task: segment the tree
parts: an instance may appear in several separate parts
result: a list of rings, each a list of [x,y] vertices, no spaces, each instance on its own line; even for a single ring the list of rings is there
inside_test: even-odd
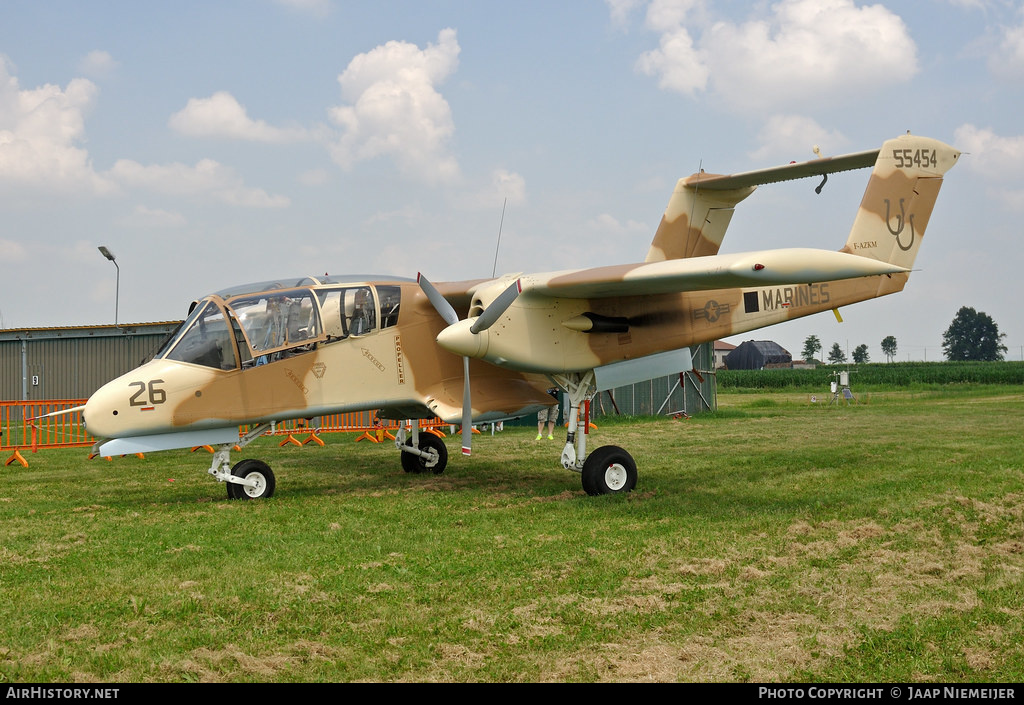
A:
[[[852,354],[853,361],[856,363],[867,363],[869,359],[868,345],[862,344],[855,348]]]
[[[952,322],[943,335],[943,351],[949,361],[995,361],[1002,360],[1007,348],[999,342],[1006,336],[998,332],[998,327],[990,316],[973,308],[964,306],[957,313]]]
[[[803,349],[801,353],[805,361],[810,361],[816,359],[817,354],[822,350],[822,343],[816,335],[810,335],[805,339]]]
[[[846,362],[846,355],[838,343],[834,343],[828,355],[829,362],[833,364],[838,364]]]
[[[897,348],[897,342],[894,336],[890,335],[884,338],[881,342],[881,347],[883,354],[885,354],[888,362],[892,362],[896,356]]]

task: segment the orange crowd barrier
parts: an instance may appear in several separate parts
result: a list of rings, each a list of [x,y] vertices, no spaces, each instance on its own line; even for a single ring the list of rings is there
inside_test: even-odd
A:
[[[272,434],[286,436],[278,445],[283,446],[289,444],[301,446],[311,443],[324,444],[320,437],[320,433],[358,433],[355,442],[366,441],[377,443],[395,439],[395,434],[405,421],[383,420],[370,412],[363,411],[321,416],[311,420],[300,419],[281,422],[276,424]],[[419,419],[419,429],[428,431],[442,438],[446,435],[442,429],[450,425],[440,419]],[[313,421],[320,422],[314,425]]]
[[[21,451],[30,450],[34,453],[41,449],[47,448],[91,446],[96,440],[85,431],[81,410],[50,416],[55,412],[67,411],[84,405],[86,400],[48,400],[44,401],[0,401],[0,452],[5,454],[9,451],[14,452],[4,463],[8,466],[16,462],[24,466],[28,464]]]

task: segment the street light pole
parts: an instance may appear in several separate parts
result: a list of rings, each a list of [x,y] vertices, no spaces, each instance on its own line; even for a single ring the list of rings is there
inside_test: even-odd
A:
[[[113,263],[116,269],[115,309],[115,327],[118,323],[119,290],[119,267],[113,254],[106,246],[99,246],[98,248],[101,254],[107,259]]]

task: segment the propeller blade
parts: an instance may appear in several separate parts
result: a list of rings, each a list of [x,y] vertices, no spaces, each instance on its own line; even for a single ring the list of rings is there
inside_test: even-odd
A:
[[[464,379],[462,419],[462,454],[471,455],[472,423],[472,417],[471,396],[469,374],[469,357],[463,357]],[[457,314],[451,305],[422,273],[418,273],[417,282],[431,303],[444,320],[450,325],[458,322]],[[510,304],[511,300],[503,306],[502,311]]]
[[[462,422],[462,453],[467,456],[471,454],[472,432],[472,415],[470,386],[469,365],[469,357],[463,357],[464,367],[464,382],[463,399]]]
[[[454,309],[451,305],[422,273],[417,273],[417,281],[420,287],[436,310],[450,326],[458,321],[458,317]]]
[[[491,303],[476,320],[470,328],[470,332],[474,334],[478,333],[491,327],[515,300],[521,292],[521,282],[517,279],[491,302]]]

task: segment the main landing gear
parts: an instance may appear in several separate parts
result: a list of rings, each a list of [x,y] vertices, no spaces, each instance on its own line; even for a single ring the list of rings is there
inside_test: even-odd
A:
[[[588,495],[620,494],[632,491],[636,486],[638,474],[635,461],[629,453],[620,447],[611,445],[599,447],[588,456],[586,450],[588,419],[579,413],[581,405],[595,396],[594,373],[590,372],[555,375],[551,378],[568,393],[570,403],[567,439],[561,455],[561,463],[565,468],[581,474],[582,486]],[[443,441],[433,434],[419,431],[417,423],[413,421],[400,428],[395,437],[395,445],[400,450],[402,468],[409,473],[443,473],[447,465],[448,451]]]
[[[637,471],[635,462],[629,453],[617,446],[610,445],[600,447],[585,459],[581,471],[583,489],[590,495],[612,494],[628,492],[635,488],[637,480]]]
[[[408,473],[420,473],[431,472],[435,474],[440,474],[444,472],[448,459],[448,452],[443,440],[431,433],[420,433],[417,422],[410,422],[410,432],[405,427],[401,427],[396,435],[395,441],[396,447],[400,450],[402,468]]]
[[[568,393],[570,403],[567,439],[560,458],[564,468],[581,473],[582,485],[588,495],[616,494],[630,492],[635,488],[637,480],[636,463],[628,452],[617,446],[602,446],[588,456],[586,452],[586,443],[588,419],[579,412],[583,403],[592,399],[596,392],[593,370],[585,373],[575,373],[553,376],[554,380]]]

